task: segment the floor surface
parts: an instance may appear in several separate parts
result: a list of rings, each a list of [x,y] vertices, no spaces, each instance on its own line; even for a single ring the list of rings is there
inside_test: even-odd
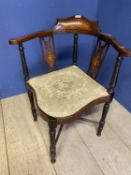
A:
[[[1,100],[0,111],[0,175],[131,175],[131,114],[127,111],[115,100],[114,100],[112,104],[108,115],[106,124],[101,137],[96,137],[96,130],[97,126],[95,122],[93,123],[89,123],[77,120],[76,121],[64,126],[64,128],[57,145],[57,160],[55,164],[50,164],[49,149],[48,125],[40,116],[37,123],[33,121],[28,98],[26,94],[22,94],[17,96]],[[95,121],[99,121],[101,114],[102,105],[98,105],[100,106],[91,110],[89,114],[84,116]]]

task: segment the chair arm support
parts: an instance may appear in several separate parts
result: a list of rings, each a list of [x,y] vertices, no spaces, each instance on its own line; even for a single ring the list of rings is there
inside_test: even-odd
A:
[[[116,37],[115,39],[112,35],[103,33],[99,33],[98,35],[98,39],[99,37],[100,39],[105,41],[110,44],[118,51],[121,56],[126,57],[131,57],[131,50],[126,48],[117,40],[116,41]]]
[[[31,40],[35,38],[43,37],[50,36],[54,33],[53,32],[49,30],[44,30],[36,32],[17,38],[14,38],[9,40],[9,44],[13,45],[18,44],[20,44],[27,41]]]

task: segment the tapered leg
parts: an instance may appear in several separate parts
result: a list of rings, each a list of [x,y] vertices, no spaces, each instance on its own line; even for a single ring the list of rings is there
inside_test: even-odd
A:
[[[35,122],[36,120],[37,122],[37,112],[35,106],[33,94],[28,88],[28,94],[31,106],[32,114]]]
[[[57,121],[56,119],[51,117],[50,119],[49,117],[49,128],[50,142],[50,150],[51,162],[54,163],[55,163],[56,159],[56,144],[55,137],[56,133]]]
[[[105,122],[106,118],[110,105],[110,103],[108,102],[106,103],[105,103],[102,114],[101,120],[100,120],[97,132],[97,136],[101,136],[101,133],[103,129]]]

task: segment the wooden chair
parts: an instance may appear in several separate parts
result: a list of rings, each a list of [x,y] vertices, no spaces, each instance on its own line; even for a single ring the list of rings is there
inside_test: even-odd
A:
[[[50,145],[50,149],[51,163],[55,162],[56,152],[56,145],[64,124],[77,119],[81,117],[81,114],[93,106],[101,103],[105,103],[100,121],[98,126],[97,135],[100,136],[104,126],[107,113],[109,109],[110,104],[114,96],[114,90],[116,85],[119,72],[122,61],[124,57],[131,57],[131,50],[129,50],[124,47],[111,35],[102,33],[100,28],[97,22],[88,19],[80,15],[76,15],[65,19],[58,19],[55,25],[49,30],[44,30],[37,32],[18,38],[9,40],[9,43],[13,45],[18,44],[20,53],[25,82],[31,104],[31,108],[34,119],[34,121],[37,121],[37,114],[36,109],[38,110],[42,118],[47,121],[49,126]],[[23,43],[30,40],[34,39],[39,38],[41,43],[43,54],[44,52],[44,58],[46,62],[50,68],[50,73],[39,76],[32,78],[30,78],[26,61],[24,51]],[[53,36],[59,33],[72,33],[74,37],[73,56],[73,64],[66,68],[59,70],[55,70],[56,60],[56,56],[54,48],[54,41]],[[80,34],[95,36],[97,38],[96,45],[93,52],[88,70],[86,73],[79,69],[77,65],[77,58],[78,36]],[[110,45],[115,49],[118,53],[116,57],[116,61],[113,73],[108,89],[106,89],[95,80],[97,76],[106,55]],[[56,127],[60,125],[59,130],[56,137]]]

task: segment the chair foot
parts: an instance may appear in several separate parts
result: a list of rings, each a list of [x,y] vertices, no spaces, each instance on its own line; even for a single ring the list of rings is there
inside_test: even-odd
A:
[[[51,117],[50,116],[49,121],[48,125],[49,123],[49,128],[50,142],[50,151],[51,163],[55,163],[56,159],[56,143],[55,139],[56,131],[57,124],[57,120]]]
[[[97,131],[97,136],[101,136],[101,133],[104,127],[106,118],[110,105],[110,103],[108,102],[106,103],[105,104],[103,110],[101,119],[99,123],[99,125]]]
[[[57,151],[56,150],[53,152],[53,154],[51,154],[51,163],[55,163],[56,162],[56,158],[54,157],[56,157],[56,153],[54,155],[54,153],[55,152]]]
[[[97,136],[100,137],[101,136],[101,132],[97,131]]]
[[[97,130],[97,136],[101,136],[101,133],[104,127],[105,122],[102,122],[102,120],[99,124],[99,126]]]

